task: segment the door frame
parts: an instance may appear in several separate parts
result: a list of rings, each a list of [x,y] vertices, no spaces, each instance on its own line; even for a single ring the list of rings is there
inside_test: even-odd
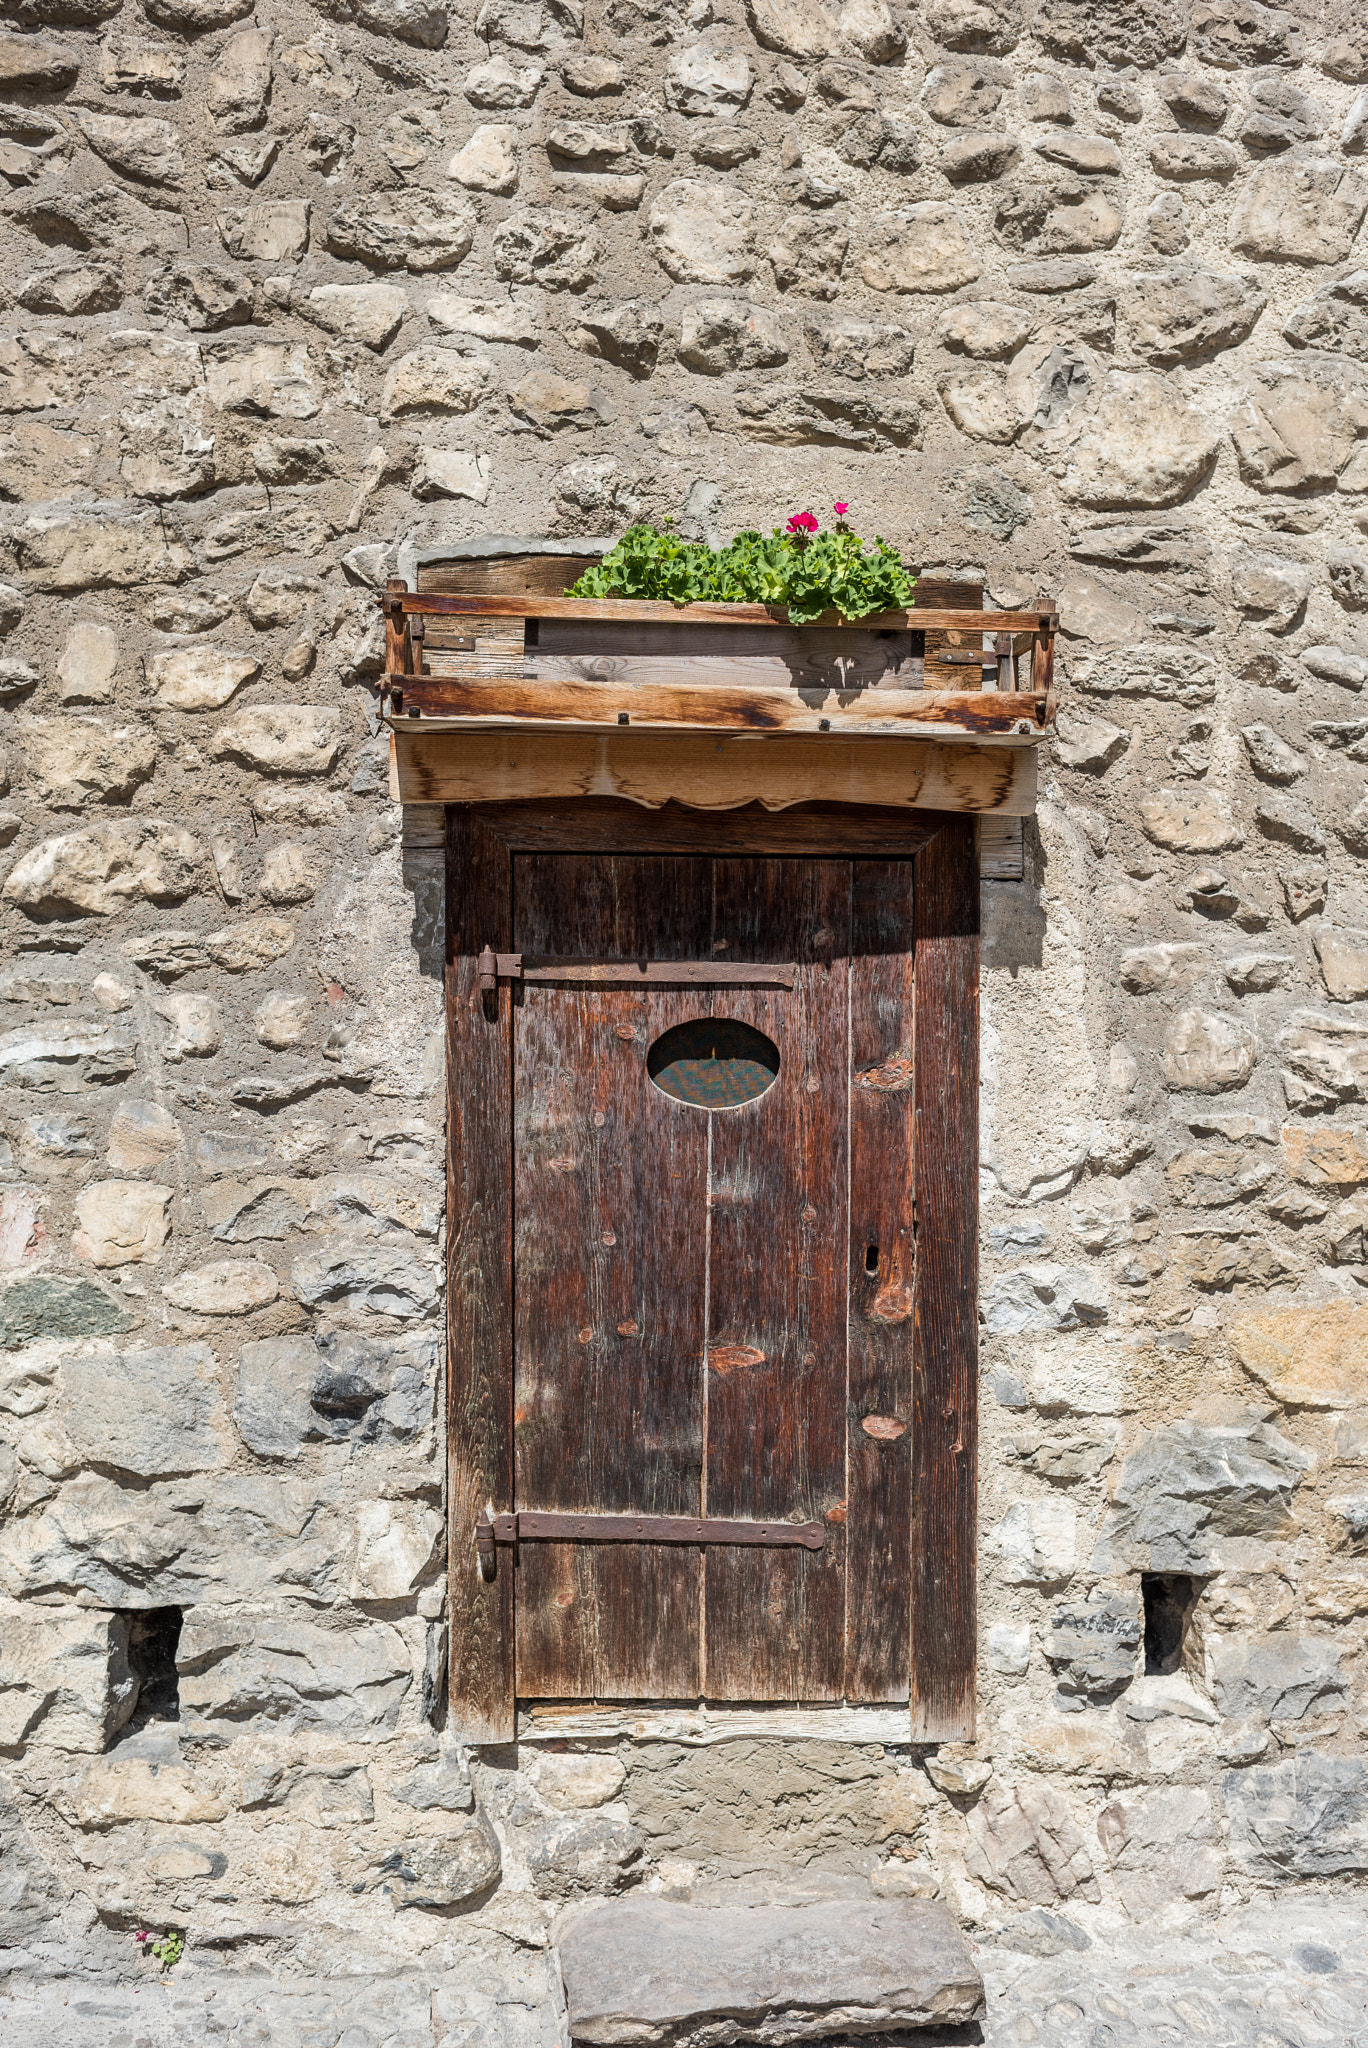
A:
[[[449,1700],[455,1732],[472,1745],[507,1743],[516,1737],[513,1570],[483,1578],[475,1548],[476,1521],[487,1506],[499,1512],[513,1508],[513,1211],[512,994],[506,985],[482,994],[475,964],[483,948],[513,949],[512,860],[520,853],[702,854],[914,860],[915,1115],[918,1230],[913,1322],[910,1740],[921,1743],[971,1739],[975,1724],[977,1491],[979,928],[978,818],[971,814],[811,804],[771,814],[758,806],[714,813],[671,804],[654,811],[616,798],[446,806],[445,810],[447,1103],[447,1384],[448,1392]]]

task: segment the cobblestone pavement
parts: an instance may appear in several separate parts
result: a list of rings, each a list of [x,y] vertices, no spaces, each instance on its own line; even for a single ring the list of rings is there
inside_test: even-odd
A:
[[[989,1989],[989,2011],[981,2038],[993,2048],[1045,2043],[1050,2048],[1368,2048],[1368,1900],[1361,1896],[1268,1905],[1176,1935],[1152,1928],[1111,1944],[1095,1934],[1088,1949],[1063,1946],[1053,1955],[1014,1953],[999,1940],[979,1942],[976,1955]],[[1041,1913],[1026,1916],[1010,1934],[1043,1950],[1068,1939],[1068,1924]]]
[[[908,2048],[1181,2048],[1368,2048],[1368,1901],[1360,1894],[1260,1906],[1172,1933],[1156,1927],[1089,1936],[1072,1920],[1037,1910],[974,1945],[990,1996],[983,2025],[904,2036]],[[508,1946],[501,1955],[482,1950],[458,1964],[379,1977],[345,1970],[305,1978],[251,1973],[188,1954],[170,1980],[125,1981],[112,1964],[103,1974],[66,1974],[54,1958],[45,1973],[12,1970],[0,1993],[1,2048],[300,2048],[555,2048],[566,2039],[549,1955]]]

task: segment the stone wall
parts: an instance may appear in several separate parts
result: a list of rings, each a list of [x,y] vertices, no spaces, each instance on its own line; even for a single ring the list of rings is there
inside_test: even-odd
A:
[[[556,1902],[641,1882],[686,1898],[726,1872],[944,1896],[976,1925],[1199,1915],[1263,1889],[1352,1880],[1368,1869],[1364,1696],[1368,1618],[1368,816],[1368,237],[1368,30],[1354,5],[1281,11],[1243,0],[937,0],[908,15],[879,0],[484,0],[477,17],[404,0],[6,0],[0,59],[3,852],[0,1048],[0,1734],[6,1940],[41,1956],[76,1940],[117,1958],[135,1928],[175,1926],[222,1956],[383,1961],[458,1946],[500,1962],[485,2004],[538,2008]],[[982,1738],[927,1757],[884,1735],[634,1739],[463,1756],[443,1722],[441,821],[390,806],[375,714],[376,588],[409,551],[496,532],[586,537],[646,513],[710,535],[840,499],[924,568],[979,569],[1002,605],[1057,593],[1067,626],[1061,717],[1021,881],[986,884]]]

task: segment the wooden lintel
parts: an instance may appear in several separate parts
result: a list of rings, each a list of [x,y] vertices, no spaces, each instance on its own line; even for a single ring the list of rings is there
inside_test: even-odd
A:
[[[790,621],[785,607],[746,603],[697,603],[678,606],[662,601],[624,599],[594,600],[520,593],[516,595],[408,593],[401,600],[404,612],[457,617],[583,619],[612,624],[753,625],[789,628]],[[864,631],[905,630],[1052,633],[1058,626],[1058,614],[1049,600],[1040,609],[1015,611],[967,611],[963,608],[897,610],[849,621],[834,611],[806,623],[819,628],[848,627]]]
[[[418,712],[425,729],[475,730],[540,728],[603,731],[628,723],[635,728],[686,732],[777,733],[952,738],[1026,744],[1045,738],[1046,697],[1043,692],[796,689],[772,686],[672,684],[625,686],[618,680],[535,681],[454,676],[414,679],[389,676],[389,688],[404,691],[400,722],[406,724]]]
[[[671,801],[702,810],[729,810],[756,801],[771,812],[812,801],[1026,817],[1036,806],[1036,758],[1034,748],[829,735],[820,738],[554,732],[447,732],[403,730],[391,733],[391,794],[400,803],[489,803],[584,797],[620,797],[653,809]]]
[[[853,859],[879,862],[912,860],[946,822],[945,815],[932,810],[811,803],[771,812],[755,802],[724,812],[699,810],[671,801],[652,809],[623,799],[575,797],[477,806],[481,822],[514,853],[588,852],[629,855],[701,854],[707,857]],[[979,819],[980,836],[1016,830],[1019,842],[1021,819],[987,816]],[[445,818],[443,806],[411,806],[404,817]]]

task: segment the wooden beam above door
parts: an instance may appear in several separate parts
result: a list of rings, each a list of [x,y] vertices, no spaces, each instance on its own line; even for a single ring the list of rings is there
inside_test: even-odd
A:
[[[912,740],[848,739],[835,733],[819,737],[573,732],[411,732],[400,728],[391,735],[391,797],[400,803],[498,803],[616,796],[653,809],[671,801],[705,811],[725,811],[756,802],[773,811],[814,801],[1021,817],[1033,813],[1036,796],[1036,757],[1034,748]]]

